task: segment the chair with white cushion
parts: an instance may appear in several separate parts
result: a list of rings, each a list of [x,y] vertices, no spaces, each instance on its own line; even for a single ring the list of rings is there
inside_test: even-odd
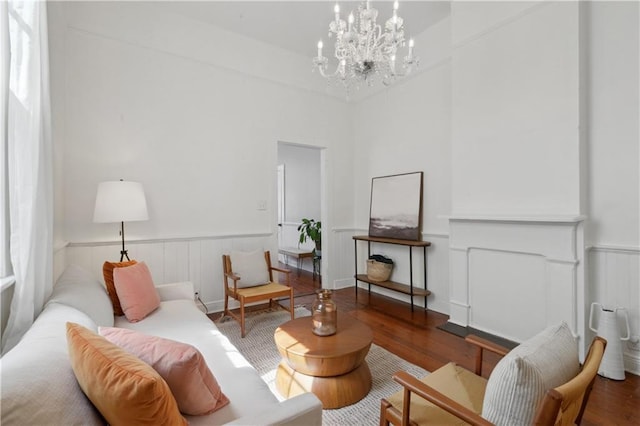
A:
[[[241,337],[245,338],[245,305],[250,303],[269,300],[270,308],[276,298],[289,297],[289,308],[282,307],[290,312],[292,320],[294,317],[294,304],[293,289],[289,284],[289,270],[279,268],[271,266],[270,251],[259,251],[250,252],[232,252],[231,254],[222,256],[225,294],[224,314],[232,317],[240,323],[241,329]],[[240,302],[240,312],[238,316],[229,309],[228,303],[230,297]],[[286,285],[274,281],[274,272],[284,273],[286,278]]]
[[[405,372],[398,372],[392,377],[405,389],[381,401],[380,426],[387,426],[391,423],[398,425],[444,424],[449,425],[569,425],[580,424],[607,342],[598,336],[594,339],[581,369],[579,364],[577,343],[566,323],[550,327],[510,351],[498,345],[476,336],[468,336],[465,340],[477,346],[475,374],[453,363],[449,363],[422,379],[418,379]],[[503,356],[491,373],[488,380],[481,376],[483,350],[488,350]]]

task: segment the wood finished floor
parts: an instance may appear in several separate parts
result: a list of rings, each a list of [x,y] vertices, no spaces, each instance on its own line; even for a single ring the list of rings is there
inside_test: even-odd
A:
[[[356,301],[354,288],[334,291],[334,298],[340,311],[345,312],[368,325],[373,330],[374,342],[410,362],[432,371],[451,361],[469,369],[473,369],[475,352],[473,347],[461,338],[436,328],[447,321],[448,316],[436,312],[417,309],[412,313],[409,305],[401,302],[360,289]],[[640,377],[627,373],[626,381],[615,381],[597,376],[582,425],[640,425]],[[302,271],[298,273],[294,267],[290,276],[294,292],[296,305],[303,305],[310,309],[312,303],[315,298],[315,291],[320,286],[318,277],[313,278],[310,272]],[[490,354],[485,359],[483,370],[489,373],[499,358]]]

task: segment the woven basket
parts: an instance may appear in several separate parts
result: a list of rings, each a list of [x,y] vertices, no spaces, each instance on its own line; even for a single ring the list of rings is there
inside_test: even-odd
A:
[[[391,274],[393,268],[393,264],[384,263],[369,259],[367,262],[367,276],[370,280],[379,282],[388,280]]]

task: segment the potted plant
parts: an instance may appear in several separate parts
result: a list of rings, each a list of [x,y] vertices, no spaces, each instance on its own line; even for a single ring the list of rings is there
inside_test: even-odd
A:
[[[300,233],[299,243],[304,243],[309,239],[315,243],[315,250],[317,255],[319,255],[321,251],[321,222],[313,219],[309,219],[303,218],[301,223],[297,228]]]

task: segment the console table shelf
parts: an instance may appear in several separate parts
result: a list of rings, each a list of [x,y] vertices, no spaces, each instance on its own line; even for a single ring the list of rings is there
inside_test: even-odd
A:
[[[413,300],[414,296],[424,297],[424,309],[427,309],[427,296],[431,294],[427,287],[427,258],[426,249],[432,244],[427,241],[413,241],[387,238],[363,236],[353,236],[355,252],[355,274],[356,284],[355,288],[357,297],[358,281],[367,282],[369,293],[371,289],[371,284],[409,295],[411,300],[411,310],[415,309]],[[371,243],[377,243],[399,245],[408,247],[410,264],[409,269],[409,275],[410,277],[409,284],[405,284],[389,280],[381,282],[372,280],[365,274],[358,274],[358,241],[367,241],[368,254],[367,257],[371,256]],[[423,248],[424,274],[424,288],[414,287],[413,272],[413,247]]]
[[[412,289],[410,285],[403,284],[398,282],[388,280],[383,282],[370,280],[366,274],[358,274],[356,277],[357,280],[399,292],[410,295],[413,293],[414,296],[418,296],[425,297],[432,293],[428,290],[417,288]]]

